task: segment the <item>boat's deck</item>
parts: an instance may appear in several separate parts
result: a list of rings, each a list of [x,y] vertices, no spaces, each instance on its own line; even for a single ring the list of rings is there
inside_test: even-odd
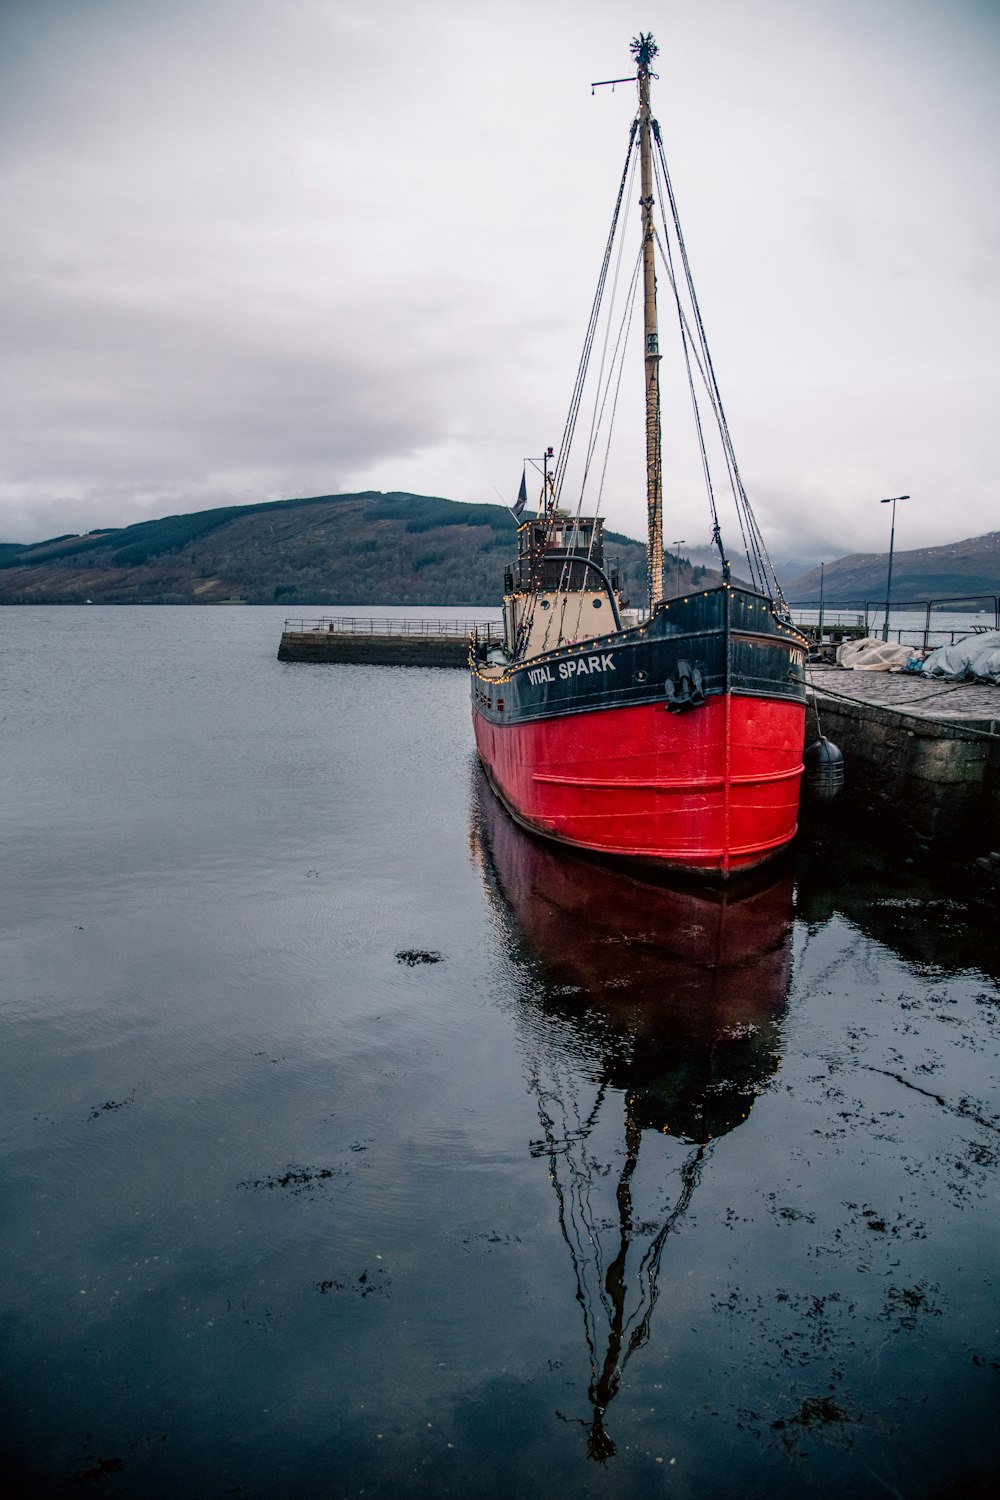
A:
[[[475,673],[484,679],[497,681],[510,675],[512,663],[487,663],[479,661],[475,663]]]

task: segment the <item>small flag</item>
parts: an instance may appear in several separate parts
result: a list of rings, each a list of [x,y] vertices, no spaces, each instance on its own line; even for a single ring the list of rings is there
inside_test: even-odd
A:
[[[520,517],[527,503],[526,484],[525,471],[523,467],[522,472],[522,477],[516,503],[513,508],[513,512],[516,517]]]

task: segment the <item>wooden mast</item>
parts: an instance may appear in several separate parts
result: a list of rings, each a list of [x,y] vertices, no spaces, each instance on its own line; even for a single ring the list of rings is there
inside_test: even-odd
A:
[[[651,136],[653,127],[650,110],[651,63],[659,51],[651,34],[640,34],[632,43],[632,53],[638,65],[642,231],[643,237],[645,406],[647,491],[647,567],[650,612],[663,597],[663,533],[658,329],[657,325]]]

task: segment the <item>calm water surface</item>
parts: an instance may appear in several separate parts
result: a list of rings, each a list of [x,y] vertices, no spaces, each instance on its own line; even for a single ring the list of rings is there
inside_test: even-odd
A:
[[[1000,1371],[996,1238],[1000,1136],[1000,958],[992,909],[954,882],[935,885],[822,833],[766,888],[729,903],[663,890],[560,856],[526,838],[500,814],[475,770],[463,672],[277,664],[280,609],[0,609],[0,752],[5,848],[0,874],[2,1490],[16,1496],[198,1497],[479,1496],[962,1496],[992,1493]]]

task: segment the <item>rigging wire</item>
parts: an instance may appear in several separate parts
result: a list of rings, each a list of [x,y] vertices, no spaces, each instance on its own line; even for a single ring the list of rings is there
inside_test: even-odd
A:
[[[580,521],[585,490],[617,358],[622,345],[623,334],[630,318],[641,255],[640,251],[626,300],[626,311],[612,355],[611,367],[606,384],[604,376],[625,247],[625,237],[623,233],[618,238],[618,251],[605,326],[600,365],[595,383],[595,396],[580,488],[573,515],[573,526],[570,546],[574,552],[579,545]],[[631,195],[638,163],[638,153],[632,150],[632,137],[626,159],[627,193]],[[570,562],[568,558],[562,566],[557,593],[568,589],[572,575]],[[592,560],[597,531],[596,524],[590,531],[587,553],[588,562]],[[600,512],[600,493],[594,517],[595,521]],[[612,238],[617,230],[617,218],[612,226]],[[612,410],[612,423],[617,406],[617,395]],[[564,639],[560,621],[559,643]],[[583,383],[586,379],[586,366],[583,372]],[[562,615],[568,600],[563,601]],[[615,213],[620,207],[621,195]],[[584,386],[581,382],[581,400]]]
[[[620,324],[607,381],[602,388],[600,384],[595,396],[594,411],[576,513],[580,512],[592,462],[614,376],[616,363],[618,368],[618,379],[615,385],[616,394],[620,383],[625,351],[625,336],[632,319],[642,265],[641,247],[636,259],[626,297],[626,305]]]
[[[734,481],[730,457],[723,438],[719,409],[708,371],[708,351],[703,329],[697,339],[692,331],[674,267],[670,231],[664,209],[668,194],[661,169],[662,151],[654,159],[654,171],[660,194],[660,206],[664,238],[655,240],[666,268],[678,315],[680,337],[712,522],[712,541],[719,552],[724,580],[728,582],[731,575],[729,561],[724,547],[697,393],[691,369],[692,354],[702,380],[720,438],[735,511],[743,540],[743,548],[751,573],[752,583],[763,591],[763,578],[753,554],[752,540],[749,535]],[[693,297],[693,287],[688,276],[687,283],[689,296]],[[674,217],[675,228],[680,231],[676,211]]]
[[[716,1142],[710,1140],[697,1145],[682,1164],[680,1170],[682,1190],[674,1206],[642,1257],[639,1272],[641,1299],[637,1313],[642,1309],[638,1324],[634,1323],[635,1313],[629,1320],[622,1334],[630,1332],[627,1349],[620,1362],[622,1373],[633,1351],[647,1343],[653,1313],[659,1296],[660,1262],[666,1241],[688,1209],[694,1192],[699,1183],[703,1164],[711,1155]],[[647,1302],[645,1295],[647,1287],[649,1293]]]
[[[638,120],[634,119],[631,126],[625,164],[620,182],[611,225],[586,334],[557,459],[554,480],[554,492],[556,504],[560,498],[566,465],[571,447],[602,301],[623,199],[632,164],[638,129]]]
[[[642,262],[641,249],[635,262],[625,300],[625,307],[618,329],[605,382],[603,378],[612,323],[611,318],[618,277],[617,270],[609,312],[605,348],[592,417],[579,494],[574,513],[571,546],[575,549],[578,544],[581,514],[585,491],[609,399],[614,390],[597,503],[594,510],[595,521],[600,513],[607,465],[625,359],[628,329],[633,318]],[[561,570],[558,591],[568,590],[571,577],[572,558],[566,557]],[[587,555],[591,560],[597,533],[596,525],[590,532]]]
[[[575,1128],[568,1128],[566,1103],[557,1091],[558,1080],[548,1089],[542,1087],[540,1057],[531,1060],[532,1075],[528,1084],[534,1089],[537,1084],[536,1101],[544,1138],[536,1154],[547,1156],[550,1177],[556,1192],[560,1230],[570,1252],[577,1288],[577,1298],[583,1313],[585,1333],[592,1369],[596,1368],[598,1335],[596,1307],[585,1268],[589,1259],[587,1245],[594,1247],[599,1241],[589,1194],[596,1164],[582,1143],[583,1162],[577,1163],[570,1154],[569,1148],[572,1141],[585,1143],[599,1116],[608,1086],[606,1079],[601,1079],[590,1114],[581,1121],[578,1102],[574,1097]],[[569,1185],[563,1186],[557,1168],[557,1158],[561,1155],[568,1165]],[[550,1111],[551,1104],[560,1107],[564,1123],[562,1134],[557,1136],[555,1117]],[[599,1291],[598,1298],[604,1304],[603,1288]]]
[[[641,252],[636,267],[636,273],[626,318],[623,322],[621,341],[621,356],[618,366],[618,373],[610,419],[608,425],[604,456],[598,493],[597,510],[600,511],[603,496],[611,443],[625,363],[625,336],[631,324],[636,304],[638,285],[638,271],[641,264]]]
[[[664,237],[662,241],[654,227],[655,240],[665,266],[677,313],[681,347],[683,355],[699,452],[712,522],[712,537],[719,549],[724,578],[728,581],[730,574],[728,561],[722,543],[720,526],[700,407],[691,366],[691,356],[693,351],[697,365],[704,381],[706,375],[696,348],[692,351],[690,331],[673,262],[669,233],[664,221]],[[661,180],[657,162],[654,157],[654,173],[660,193],[661,213],[663,200]],[[705,383],[711,402],[711,390]]]
[[[550,530],[554,521],[554,512],[558,506],[581,403],[595,337],[597,332],[606,283],[619,223],[622,203],[630,176],[634,171],[635,149],[639,122],[635,118],[631,124],[625,161],[612,215],[612,219],[570,402],[554,471],[551,477],[551,507],[548,494],[543,497],[547,509],[546,532]],[[519,626],[516,653],[520,654],[532,630],[536,595],[533,589]],[[546,628],[546,645],[551,622],[551,617]]]
[[[675,197],[665,158],[658,124],[654,123],[654,138],[682,264],[692,313],[709,380],[720,435],[734,481],[738,512],[749,536],[754,559],[765,582],[762,592],[770,593],[787,614],[787,606],[741,477],[709,348],[699,304],[695,290]]]
[[[625,234],[619,236],[619,245],[611,296],[606,323],[600,367],[597,374],[594,406],[591,417],[591,424],[586,451],[586,457],[579,499],[577,503],[577,514],[580,511],[590,463],[596,441],[596,432],[603,407],[600,402],[600,394],[604,384],[604,373],[611,334],[613,316],[625,247]],[[637,152],[631,154],[631,167],[628,183],[628,191],[630,195],[633,189],[637,162]],[[641,248],[636,263],[641,266]],[[638,273],[634,268],[633,283]]]
[[[655,240],[674,299],[701,464],[712,522],[712,540],[719,553],[724,581],[728,582],[732,573],[723,542],[714,482],[692,361],[700,377],[718,432],[731,495],[754,588],[772,597],[780,612],[787,616],[787,606],[740,474],[695,288],[658,122],[650,121],[656,146],[653,168],[664,238],[654,226]],[[547,619],[543,649],[547,649],[553,625],[562,643],[575,548],[579,545],[581,510],[610,400],[610,411],[596,509],[601,507],[624,364],[625,335],[632,321],[641,255],[632,274],[623,315],[609,361],[608,355],[624,249],[624,238],[618,246],[582,476],[556,593],[563,596],[561,609],[553,610]],[[639,117],[631,123],[626,156],[558,454],[542,504],[545,536],[531,548],[539,560],[555,527],[568,518],[557,517],[610,272],[625,194],[632,184],[636,170]],[[532,588],[520,624],[517,648],[520,653],[533,628],[537,589]],[[586,560],[591,561],[598,529],[595,524],[590,533]],[[682,270],[687,308],[674,262],[674,243]]]

